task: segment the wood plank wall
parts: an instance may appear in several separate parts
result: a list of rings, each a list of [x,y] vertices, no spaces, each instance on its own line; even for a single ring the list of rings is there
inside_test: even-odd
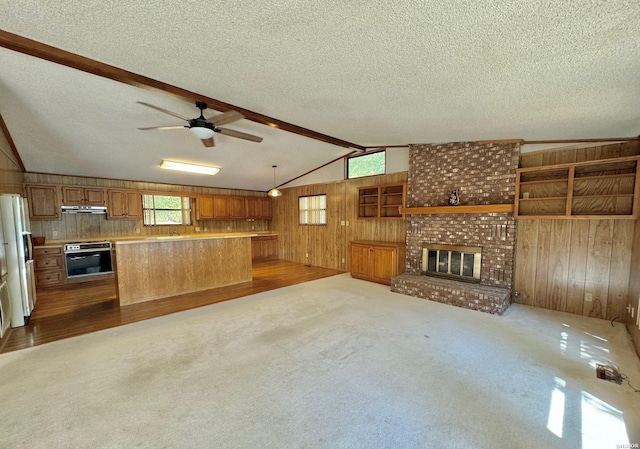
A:
[[[630,292],[632,249],[637,226],[632,220],[517,220],[515,288],[521,303],[544,308],[610,320],[616,318],[622,322],[629,320],[626,311]],[[636,155],[640,153],[638,141],[586,148],[525,153],[521,155],[521,167],[527,167]],[[585,301],[586,294],[591,294],[592,301]],[[640,251],[640,244],[635,251]]]
[[[630,277],[628,287],[629,300],[634,310],[634,314],[627,313],[626,318],[627,326],[638,355],[640,356],[640,329],[636,323],[640,312],[640,220],[635,221],[634,237],[632,249],[632,257],[630,271]]]
[[[406,220],[357,220],[358,187],[403,182],[407,182],[407,171],[393,174],[375,176],[324,184],[318,184],[282,189],[283,196],[274,200],[273,229],[279,232],[278,248],[279,258],[324,267],[348,271],[350,267],[350,240],[371,240],[404,242],[406,238]],[[302,226],[298,224],[298,196],[314,195],[327,194],[327,226]]]
[[[2,132],[0,132],[0,193],[13,193],[22,194],[23,190],[22,187],[24,175],[21,168],[16,159],[7,140]]]
[[[62,214],[62,219],[54,221],[31,221],[32,233],[36,236],[43,236],[48,240],[63,240],[79,238],[101,238],[123,236],[167,235],[171,232],[177,232],[181,234],[190,234],[196,232],[196,227],[200,227],[201,232],[236,232],[256,230],[257,231],[270,230],[270,221],[266,220],[249,221],[245,220],[196,220],[192,226],[143,226],[142,220],[107,220],[105,215],[75,214]],[[180,192],[194,194],[211,194],[253,196],[266,196],[266,192],[212,188],[109,179],[33,173],[24,173],[24,183],[39,183],[73,185],[91,186],[145,190],[157,192]]]

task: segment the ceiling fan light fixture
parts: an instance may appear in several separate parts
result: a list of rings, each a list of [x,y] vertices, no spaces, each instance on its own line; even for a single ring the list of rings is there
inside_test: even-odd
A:
[[[200,126],[193,126],[189,128],[190,132],[200,139],[208,139],[214,136],[214,134],[215,134],[213,130],[209,128]]]
[[[274,172],[274,187],[270,190],[268,191],[267,195],[271,197],[278,197],[282,196],[282,192],[276,187],[276,177],[275,173],[277,165],[273,165],[272,167]]]
[[[185,163],[175,161],[163,160],[162,165],[161,163],[160,168],[165,169],[181,171],[200,174],[213,175],[217,174],[221,168],[212,166],[200,165]]]

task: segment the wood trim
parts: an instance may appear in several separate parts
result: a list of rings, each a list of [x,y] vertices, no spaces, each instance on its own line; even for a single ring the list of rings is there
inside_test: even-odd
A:
[[[491,205],[478,205],[456,206],[415,207],[411,208],[400,208],[400,212],[403,214],[426,215],[431,214],[452,214],[475,213],[514,213],[514,204],[493,204]]]
[[[362,151],[366,150],[362,146],[286,122],[246,109],[172,85],[82,56],[36,41],[15,34],[0,30],[0,46],[14,51],[32,56],[91,74],[133,86],[167,94],[191,103],[198,101],[205,101],[210,108],[222,112],[233,110],[241,113],[247,119],[261,124],[280,129],[312,139],[347,148],[356,148]]]
[[[606,142],[615,142],[640,140],[640,136],[635,137],[609,138],[576,139],[556,140],[530,140],[532,141],[523,140],[522,144],[532,145],[533,144],[550,144],[573,143]]]
[[[334,159],[311,170],[287,181],[281,184],[276,186],[276,188],[279,188],[285,186],[290,183],[298,179],[316,171],[337,161],[341,159],[344,159],[350,156],[355,153],[357,153],[357,151],[352,151],[352,152]]]
[[[598,159],[586,161],[576,162],[572,162],[560,164],[545,165],[532,167],[520,168],[516,169],[517,173],[528,172],[543,171],[555,169],[575,167],[593,165],[599,165],[608,163],[612,163],[632,161],[640,161],[640,156],[628,156],[624,157],[620,157],[604,159]]]
[[[4,120],[0,113],[0,129],[4,135],[8,142],[12,152],[22,172],[26,171],[22,160],[18,152],[14,142]]]
[[[575,166],[571,166],[569,169],[568,178],[567,193],[565,209],[565,216],[572,216],[573,198],[574,181],[575,173]]]

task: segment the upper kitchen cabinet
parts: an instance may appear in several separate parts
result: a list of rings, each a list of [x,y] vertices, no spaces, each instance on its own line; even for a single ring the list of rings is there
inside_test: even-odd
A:
[[[209,219],[214,219],[214,198],[210,195],[199,195],[196,200],[196,220]]]
[[[261,219],[272,220],[272,206],[271,199],[267,197],[246,197],[246,218],[253,219]]]
[[[29,207],[29,216],[31,220],[61,220],[61,206],[58,194],[59,188],[57,185],[37,184],[26,184],[25,189]]]
[[[215,219],[242,219],[246,218],[245,201],[245,197],[225,196],[213,196],[213,210]]]
[[[105,190],[103,188],[95,187],[67,186],[62,186],[62,204],[74,206],[76,205],[99,206],[105,206],[106,204]]]
[[[141,192],[134,190],[108,190],[107,219],[122,219],[137,220],[142,219],[142,205]]]

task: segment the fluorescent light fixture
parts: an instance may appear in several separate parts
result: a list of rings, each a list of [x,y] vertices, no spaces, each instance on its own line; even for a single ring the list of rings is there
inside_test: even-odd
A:
[[[192,164],[173,161],[163,160],[162,165],[161,163],[160,168],[174,170],[182,171],[201,174],[213,175],[217,174],[220,170],[220,168],[211,166],[199,165]]]
[[[208,128],[200,126],[193,126],[189,128],[192,133],[197,137],[200,139],[208,139],[214,136],[214,131]]]

